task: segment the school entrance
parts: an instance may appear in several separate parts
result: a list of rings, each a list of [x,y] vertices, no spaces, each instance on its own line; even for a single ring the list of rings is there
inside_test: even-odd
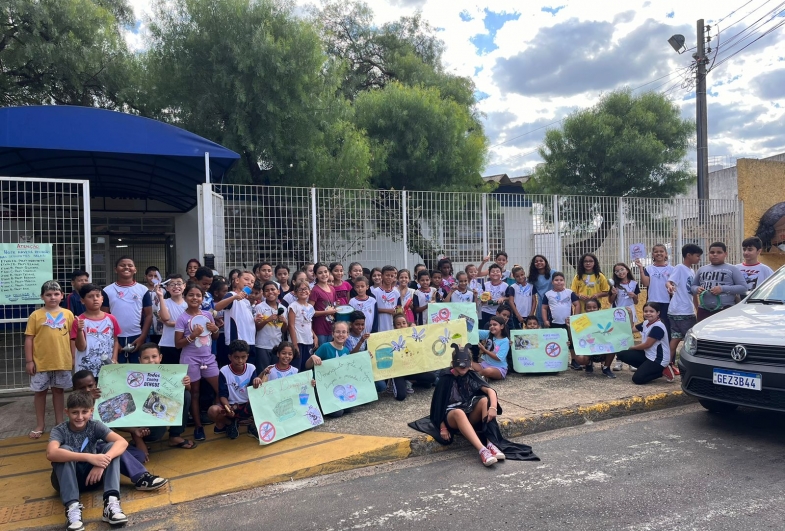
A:
[[[212,178],[220,180],[239,156],[217,144],[170,125],[137,116],[93,108],[65,106],[0,107],[0,297],[0,391],[29,389],[29,378],[25,372],[24,333],[27,317],[40,303],[40,287],[44,280],[55,279],[70,293],[70,273],[76,269],[86,269],[94,283],[103,286],[114,281],[114,262],[122,255],[132,256],[137,266],[137,281],[143,281],[145,267],[154,265],[164,274],[184,271],[187,260],[200,256],[197,186]]]

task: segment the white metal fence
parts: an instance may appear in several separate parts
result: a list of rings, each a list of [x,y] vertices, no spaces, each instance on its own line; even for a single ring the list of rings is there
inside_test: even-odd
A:
[[[665,243],[674,264],[681,260],[680,249],[683,244],[693,242],[706,249],[709,243],[718,240],[727,243],[730,261],[741,261],[740,245],[744,235],[741,201],[732,200],[708,200],[674,199],[565,196],[494,193],[424,192],[275,187],[243,185],[212,185],[212,189],[224,198],[225,250],[225,269],[249,267],[262,260],[295,268],[314,261],[347,263],[356,261],[369,268],[391,265],[411,268],[420,261],[434,268],[439,257],[449,256],[457,270],[470,263],[479,264],[483,256],[504,250],[509,256],[509,268],[518,263],[527,268],[534,254],[543,254],[553,267],[571,276],[580,254],[591,252],[596,254],[604,271],[609,271],[617,261],[629,262],[629,245],[643,243],[649,253],[655,243]]]
[[[53,277],[70,293],[70,273],[76,269],[85,269],[91,273],[91,251],[89,201],[89,181],[10,177],[0,177],[0,243],[52,243],[53,261]],[[25,372],[24,331],[28,315],[35,309],[35,305],[0,305],[0,390],[23,389],[29,387],[29,378]],[[37,292],[41,286],[29,286],[30,290]]]

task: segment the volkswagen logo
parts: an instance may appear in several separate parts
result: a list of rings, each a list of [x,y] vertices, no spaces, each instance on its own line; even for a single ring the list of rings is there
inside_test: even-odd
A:
[[[742,345],[740,344],[733,347],[731,351],[731,357],[734,361],[739,362],[744,361],[747,355],[747,349]]]

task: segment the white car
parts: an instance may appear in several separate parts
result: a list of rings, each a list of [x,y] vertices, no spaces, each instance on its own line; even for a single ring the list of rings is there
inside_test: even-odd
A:
[[[706,319],[694,326],[686,335],[678,364],[684,392],[697,397],[702,405],[710,411],[725,412],[744,406],[781,411],[785,411],[785,266],[749,294],[738,304]]]

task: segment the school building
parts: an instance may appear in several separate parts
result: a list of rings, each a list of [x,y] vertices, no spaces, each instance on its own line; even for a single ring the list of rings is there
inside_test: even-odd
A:
[[[0,108],[0,249],[10,245],[51,245],[52,276],[68,288],[68,275],[76,268],[86,268],[95,284],[106,285],[114,280],[113,263],[122,254],[134,257],[141,281],[145,266],[156,265],[163,273],[184,272],[186,262],[193,257],[223,273],[235,267],[249,268],[261,259],[295,268],[312,261],[360,262],[368,268],[390,264],[411,269],[421,261],[434,268],[439,256],[449,256],[458,270],[502,249],[509,255],[508,267],[518,264],[527,267],[534,253],[546,255],[552,267],[572,276],[578,255],[594,251],[605,268],[618,261],[629,261],[630,248],[664,243],[674,256],[683,243],[726,240],[732,260],[739,260],[746,215],[739,197],[699,201],[693,198],[637,198],[531,195],[522,189],[527,177],[491,176],[499,187],[492,193],[318,188],[227,184],[225,177],[239,156],[231,150],[172,125],[120,112],[69,106],[35,106]],[[26,388],[29,381],[24,371],[23,332],[27,316],[34,307],[38,279],[29,271],[0,265],[0,391]]]

